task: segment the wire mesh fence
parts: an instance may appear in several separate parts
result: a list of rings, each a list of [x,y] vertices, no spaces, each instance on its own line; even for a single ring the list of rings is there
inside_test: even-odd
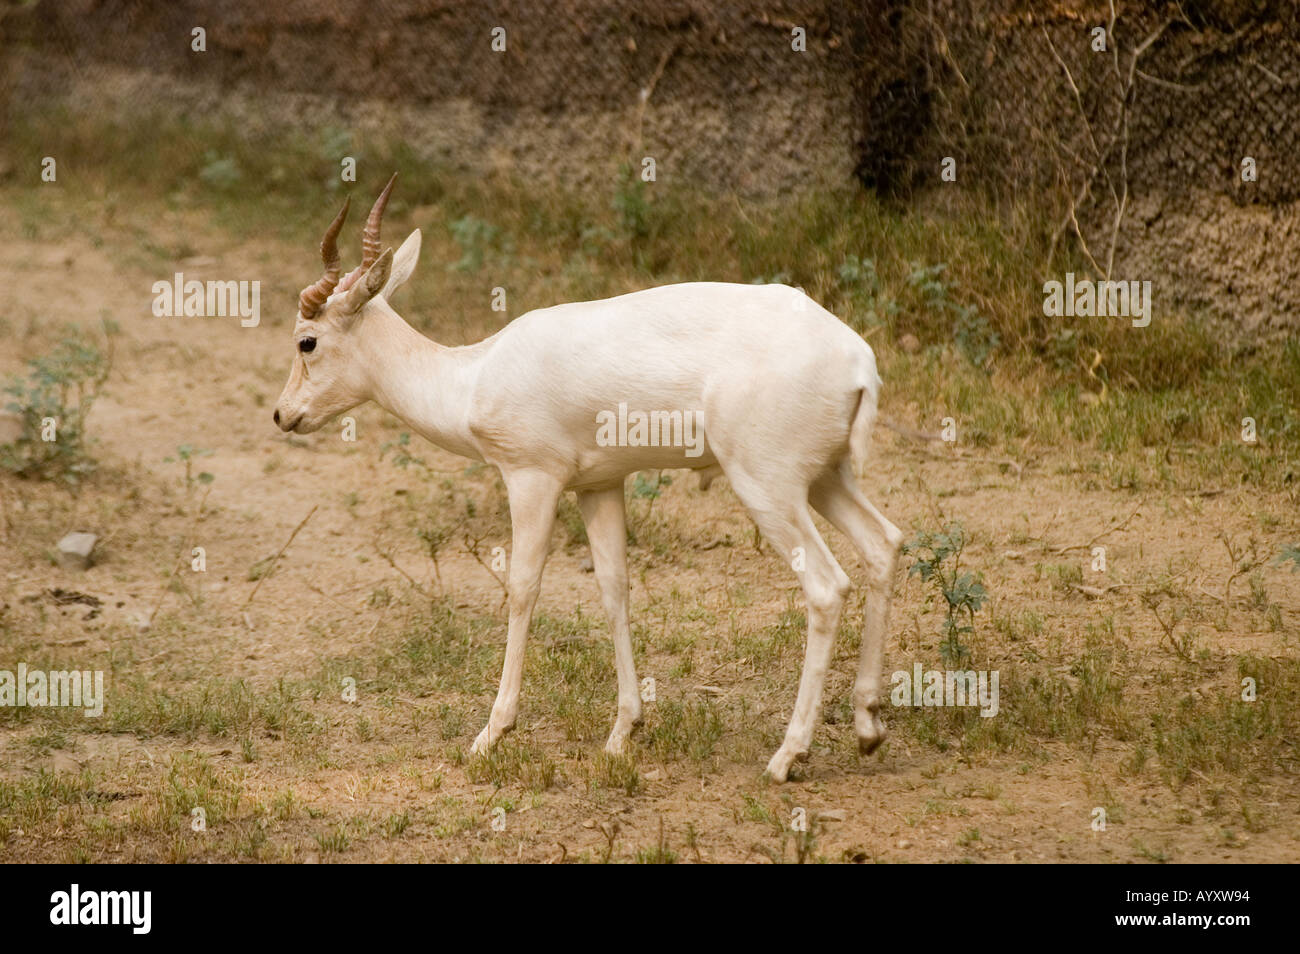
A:
[[[1258,330],[1284,326],[1296,309],[1296,246],[1300,88],[1300,32],[1293,3],[1098,3],[1053,5],[938,0],[896,5],[892,15],[900,64],[867,118],[858,169],[867,184],[907,194],[942,182],[940,156],[953,156],[962,178],[996,195],[1038,205],[1050,218],[1054,240],[1072,244],[1096,275],[1156,278],[1167,296]]]
[[[430,160],[470,169],[499,169],[583,187],[651,154],[662,176],[693,187],[771,196],[854,181],[901,199],[939,187],[977,190],[1041,213],[1053,240],[1098,276],[1151,277],[1167,296],[1257,331],[1291,327],[1300,309],[1300,223],[1295,206],[1300,188],[1300,21],[1294,0],[1030,3],[1025,0],[792,0],[780,4],[547,0],[526,4],[420,0],[144,4],[120,2],[10,4],[0,16],[6,54],[0,77],[0,125],[57,108],[131,118],[166,112],[192,122],[222,117],[261,137],[305,129],[328,155],[334,140],[383,133]],[[193,162],[219,176],[221,163],[195,138]],[[195,56],[190,36],[205,31],[206,55]],[[505,31],[502,50],[488,45],[496,29]]]

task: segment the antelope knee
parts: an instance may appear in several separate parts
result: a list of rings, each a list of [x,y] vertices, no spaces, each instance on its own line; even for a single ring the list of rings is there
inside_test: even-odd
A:
[[[806,597],[811,610],[829,614],[839,613],[852,587],[851,582],[846,575],[841,572],[834,580],[822,581],[808,586]]]
[[[525,584],[513,584],[508,587],[509,591],[508,603],[511,615],[527,614],[535,603],[540,591],[540,581],[530,581]]]

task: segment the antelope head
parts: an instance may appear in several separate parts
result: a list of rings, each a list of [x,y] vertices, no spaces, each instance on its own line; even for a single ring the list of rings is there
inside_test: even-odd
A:
[[[317,430],[330,419],[371,399],[370,370],[360,356],[359,340],[366,316],[380,310],[391,313],[386,298],[410,276],[419,253],[420,231],[415,229],[395,255],[390,247],[381,252],[380,231],[382,217],[396,179],[395,173],[372,207],[363,231],[361,264],[340,280],[340,258],[336,241],[348,214],[350,198],[327,229],[320,246],[324,270],[322,277],[302,290],[293,331],[295,353],[290,375],[274,411],[273,420],[284,431],[307,433]]]

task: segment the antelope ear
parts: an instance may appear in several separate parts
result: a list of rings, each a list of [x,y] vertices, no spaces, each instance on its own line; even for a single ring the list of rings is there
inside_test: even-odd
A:
[[[393,251],[390,246],[379,257],[345,294],[342,304],[344,314],[357,315],[365,305],[380,292],[389,277],[393,260]]]
[[[380,294],[386,300],[411,277],[416,265],[421,247],[422,236],[420,229],[415,229],[402,244],[394,255],[391,273]]]

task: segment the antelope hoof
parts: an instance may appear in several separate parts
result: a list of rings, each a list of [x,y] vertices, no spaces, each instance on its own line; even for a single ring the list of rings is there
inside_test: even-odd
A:
[[[478,755],[486,755],[500,740],[508,732],[510,727],[494,729],[490,721],[479,734],[471,747],[471,754]]]
[[[859,719],[857,727],[858,745],[860,755],[865,756],[875,751],[888,735],[887,729],[878,715],[871,713]]]
[[[632,733],[641,723],[641,718],[625,721],[621,719],[617,721],[603,750],[610,755],[622,755],[626,749],[626,744]]]
[[[802,762],[808,759],[807,751],[802,752],[782,746],[771,758],[765,771],[766,776],[775,782],[782,783],[788,780],[790,769],[795,762]]]

